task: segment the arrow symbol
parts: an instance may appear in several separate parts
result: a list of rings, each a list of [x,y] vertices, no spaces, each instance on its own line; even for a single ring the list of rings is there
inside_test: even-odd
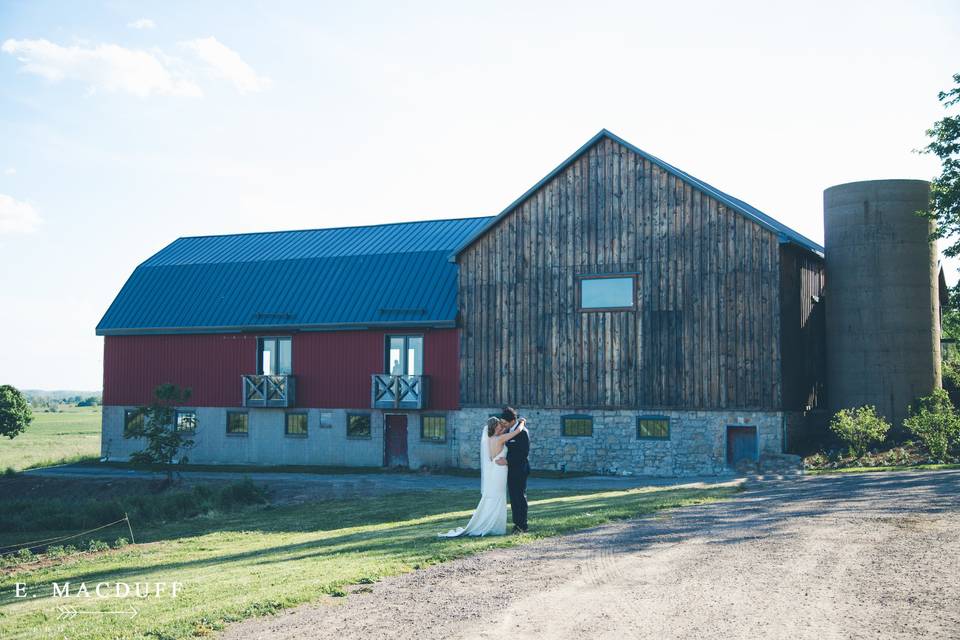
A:
[[[108,615],[127,616],[131,619],[135,618],[140,612],[130,604],[128,608],[120,610],[91,610],[77,609],[76,607],[67,605],[61,605],[56,608],[59,611],[58,620],[69,620],[74,618],[78,615]]]
[[[58,620],[62,620],[71,619],[75,617],[79,613],[75,607],[65,605],[61,605],[56,608],[59,613],[57,617]]]

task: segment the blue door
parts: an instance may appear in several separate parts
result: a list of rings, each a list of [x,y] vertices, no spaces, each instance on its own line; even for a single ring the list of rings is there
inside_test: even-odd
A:
[[[738,463],[745,461],[753,462],[757,461],[757,434],[755,426],[727,426],[727,463],[729,466],[736,467]]]

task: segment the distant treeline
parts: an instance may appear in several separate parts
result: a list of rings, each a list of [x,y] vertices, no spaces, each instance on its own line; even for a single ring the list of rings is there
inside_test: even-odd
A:
[[[55,391],[33,390],[24,390],[23,393],[29,403],[34,410],[58,411],[61,405],[73,405],[83,407],[91,407],[100,406],[103,396],[99,393],[76,391]]]

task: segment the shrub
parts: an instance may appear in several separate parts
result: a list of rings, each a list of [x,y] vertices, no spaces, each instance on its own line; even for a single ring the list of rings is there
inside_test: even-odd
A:
[[[57,559],[63,557],[67,554],[65,548],[61,545],[54,545],[46,548],[46,554],[49,558],[53,559]]]
[[[23,548],[18,551],[15,555],[16,559],[20,562],[28,562],[34,559],[34,555],[29,548]]]
[[[875,407],[867,405],[861,407],[840,410],[832,418],[830,424],[830,430],[849,447],[850,456],[860,457],[867,453],[869,446],[874,443],[882,442],[890,428],[890,424],[882,417],[877,415]]]
[[[106,542],[99,540],[89,540],[88,551],[93,552],[100,552],[109,550],[109,546]]]
[[[910,415],[904,422],[905,428],[919,440],[932,458],[939,462],[947,462],[953,452],[960,450],[960,417],[953,405],[947,392],[942,389],[935,389],[931,395],[917,399],[910,410]]]
[[[127,546],[129,543],[128,539],[124,537],[120,537],[115,540],[114,545],[113,543],[114,548],[121,548]]]
[[[12,467],[7,466],[4,472],[4,477],[9,478],[13,478],[17,476],[17,474],[16,470]]]

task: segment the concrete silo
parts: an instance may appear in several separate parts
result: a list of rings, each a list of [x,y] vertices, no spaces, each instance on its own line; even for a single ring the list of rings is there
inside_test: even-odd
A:
[[[827,395],[831,411],[871,403],[899,430],[908,406],[917,396],[926,395],[941,384],[939,310],[936,247],[929,239],[934,224],[914,213],[928,207],[930,183],[919,180],[877,180],[836,185],[824,191],[826,290]]]

